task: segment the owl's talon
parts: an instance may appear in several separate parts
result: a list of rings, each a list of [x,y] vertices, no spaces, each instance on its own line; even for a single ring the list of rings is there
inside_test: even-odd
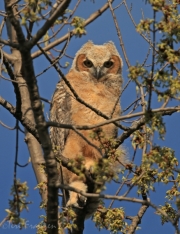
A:
[[[71,200],[69,200],[66,205],[66,207],[78,207],[79,206],[77,202],[77,201],[73,203]]]
[[[66,206],[66,207],[70,207],[75,208],[82,209],[84,208],[80,206],[77,202],[72,204],[69,202],[68,202]]]
[[[84,207],[79,206],[79,204],[75,203],[77,204],[73,204],[72,207],[75,208],[79,209],[83,209]]]
[[[89,172],[91,176],[94,174],[94,167],[92,165],[89,169]]]
[[[80,206],[83,206],[83,208],[86,204],[87,198],[85,196],[79,195],[78,198],[78,200],[80,204]]]
[[[87,198],[81,195],[79,195],[75,198],[77,199],[71,199],[67,202],[66,207],[70,207],[71,206],[77,208],[81,208],[82,209],[86,204]]]

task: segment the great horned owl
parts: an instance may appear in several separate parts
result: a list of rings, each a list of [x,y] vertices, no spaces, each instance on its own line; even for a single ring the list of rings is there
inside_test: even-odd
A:
[[[117,101],[120,94],[122,83],[122,78],[121,74],[123,65],[122,60],[113,42],[109,42],[102,45],[94,45],[92,41],[87,41],[76,54],[71,68],[66,78],[81,99],[86,103],[97,109],[110,118],[118,117],[120,114],[120,105]],[[61,80],[57,85],[55,92],[53,96],[50,114],[51,121],[75,125],[93,125],[103,122],[105,119],[96,113],[91,109],[80,103],[75,97],[63,80]],[[76,160],[80,156],[82,156],[84,160],[84,164],[87,170],[94,166],[102,156],[97,149],[92,146],[73,130],[51,127],[50,133],[53,146],[65,157]],[[70,171],[63,167],[63,183],[81,190],[85,192],[88,191],[88,187],[85,181]],[[117,138],[117,128],[113,123],[100,127],[107,138]],[[77,206],[80,195],[69,191],[68,196],[67,206]],[[90,142],[99,148],[100,142],[91,137],[92,130],[81,130],[80,133]],[[89,213],[94,211],[93,207]]]

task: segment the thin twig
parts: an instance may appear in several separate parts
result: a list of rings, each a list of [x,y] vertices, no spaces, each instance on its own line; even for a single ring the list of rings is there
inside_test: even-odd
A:
[[[122,7],[123,1],[115,7],[112,9],[114,10],[118,9],[121,5]]]
[[[127,88],[131,81],[131,79],[128,80],[128,81],[120,93],[120,94],[116,101],[112,111],[110,115],[110,117],[111,119],[113,115],[116,107],[118,103],[120,98],[125,90]]]
[[[81,1],[82,0],[78,0],[74,8],[69,16],[61,26],[55,33],[52,33],[54,34],[47,39],[42,41],[37,42],[39,43],[37,44],[46,43],[44,42],[51,40],[49,39],[55,38],[57,34],[61,31],[66,24],[65,22],[67,22],[71,19],[78,7]]]
[[[134,101],[127,107],[122,111],[122,113],[126,112],[129,108],[138,102],[141,98],[142,97],[139,97]],[[144,98],[147,94],[147,91],[144,95]],[[133,112],[135,110],[133,107]]]
[[[151,109],[151,105],[152,91],[152,87],[154,72],[154,68],[155,52],[155,47],[156,39],[155,28],[156,12],[157,11],[153,10],[153,20],[154,18],[153,25],[153,47],[152,62],[151,73],[151,77],[149,81],[149,94],[148,105],[147,110],[150,111]]]
[[[146,152],[147,148],[147,130],[146,125],[143,125],[143,129],[145,134],[144,135],[144,142],[142,154],[142,158],[143,158]],[[144,113],[146,110],[146,105],[144,95],[144,91],[142,86],[140,86],[140,90],[142,103],[141,106],[142,104],[142,109]]]
[[[123,2],[129,15],[132,22],[133,22],[135,29],[137,26],[132,16],[131,12],[128,7],[126,1],[127,0],[123,0]],[[149,39],[143,34],[139,32],[140,35],[149,43],[152,48],[153,46],[153,45],[150,39]]]
[[[51,104],[51,101],[45,98],[41,97],[40,98],[41,100],[50,104]]]
[[[1,121],[0,120],[0,124],[4,127],[10,130],[12,130],[16,129],[16,124],[14,127],[10,127],[5,124]]]
[[[109,4],[107,3],[105,4],[99,9],[95,12],[89,16],[89,18],[85,20],[84,24],[84,28],[85,27],[98,18],[103,13],[109,8]],[[75,35],[74,31],[73,30],[69,32],[60,38],[44,47],[43,50],[44,51],[48,51],[57,45],[59,45],[60,44],[68,39],[69,35],[71,36]],[[42,51],[40,50],[35,52],[30,56],[33,58],[35,58],[41,55],[42,53]],[[111,4],[113,1],[115,0],[111,0]]]
[[[0,223],[0,227],[2,227],[5,222],[10,218],[8,216],[4,218]]]
[[[100,148],[95,145],[89,141],[85,136],[84,138],[84,135],[79,132],[74,126],[73,129],[82,139],[88,143],[88,145],[92,146],[94,148],[99,152],[102,157],[103,155]]]
[[[115,194],[115,196],[117,196],[121,190],[128,178],[131,173],[131,172],[130,170],[126,176],[126,180],[123,181],[123,182],[119,187]],[[110,209],[113,205],[115,200],[113,199],[110,204],[108,208]]]
[[[124,194],[124,195],[121,196],[126,197],[129,193],[139,180],[143,177],[146,172],[144,172],[146,171],[142,172],[140,176],[135,180],[129,188]]]
[[[36,127],[27,117],[23,116],[17,112],[15,107],[0,96],[0,105],[1,105],[7,110],[18,120],[19,120],[24,127],[39,141],[40,141],[38,133]]]
[[[111,13],[112,14],[116,29],[117,33],[120,43],[120,45],[122,49],[125,60],[128,67],[128,68],[130,67],[130,63],[127,56],[123,41],[120,29],[118,25],[116,17],[114,11],[112,7],[111,1],[109,0],[108,1],[108,2]]]

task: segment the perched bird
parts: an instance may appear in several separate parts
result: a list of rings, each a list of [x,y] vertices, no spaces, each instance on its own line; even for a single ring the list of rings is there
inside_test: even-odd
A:
[[[121,77],[123,62],[113,42],[109,42],[102,45],[94,45],[92,41],[85,43],[76,54],[71,68],[66,78],[75,92],[77,93],[78,97],[86,103],[110,118],[114,118],[120,116],[121,109],[118,99],[121,91],[122,83],[122,75]],[[102,157],[102,155],[96,147],[100,147],[100,141],[97,139],[92,137],[92,130],[80,130],[81,137],[76,131],[61,128],[51,127],[50,132],[51,139],[54,149],[65,157],[70,159],[77,160],[82,157],[86,170],[91,170]],[[105,119],[96,113],[90,108],[79,102],[65,82],[61,79],[57,86],[52,99],[52,103],[50,113],[50,120],[59,123],[64,123],[74,125],[89,125],[89,126],[103,122]],[[86,192],[90,191],[85,180],[63,167],[62,169],[63,175],[63,183]],[[112,139],[117,137],[118,130],[116,125],[112,123],[107,125],[102,126],[101,129],[106,139]],[[79,206],[79,201],[83,201],[83,196],[71,191],[67,195],[67,206]],[[87,210],[87,218],[96,210],[99,201],[96,199],[89,199],[89,201],[84,199],[84,205],[89,204]],[[91,205],[91,201],[96,204]]]

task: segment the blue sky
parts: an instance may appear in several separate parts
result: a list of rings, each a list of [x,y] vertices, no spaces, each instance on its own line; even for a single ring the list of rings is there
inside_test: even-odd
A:
[[[6,129],[0,125],[0,173],[1,177],[0,182],[0,223],[6,215],[5,209],[8,209],[8,199],[11,199],[10,194],[10,188],[13,183],[13,173],[15,149],[15,131]],[[79,48],[90,39],[96,44],[102,44],[108,41],[113,41],[122,57],[124,59],[120,44],[110,11],[108,10],[100,17],[86,28],[87,34],[79,38],[72,38],[69,46],[67,50],[67,54],[73,57]],[[122,33],[124,45],[131,65],[135,65],[137,62],[142,63],[147,53],[148,45],[141,36],[138,35],[123,5],[120,8],[115,11],[120,29]],[[39,205],[41,200],[37,189],[33,189],[37,185],[31,164],[27,167],[18,169],[17,177],[23,181],[27,181],[29,188],[29,195],[28,200],[33,202],[29,207],[29,212],[23,212],[23,216],[28,220],[28,224],[33,226],[28,226],[27,229],[21,231],[12,226],[4,225],[0,231],[5,234],[12,233],[36,233],[34,226],[40,222],[39,216],[45,212],[39,209]],[[167,124],[167,134],[164,141],[160,141],[156,136],[156,144],[173,148],[176,153],[176,157],[179,157],[180,147],[180,131],[179,114],[174,114],[170,117],[168,116],[163,119]],[[136,232],[140,234],[162,233],[167,234],[174,233],[174,228],[169,224],[161,225],[160,217],[154,214],[155,210],[149,208],[140,224],[141,230]],[[54,90],[59,78],[56,72],[52,68],[38,78],[40,96],[51,99]],[[152,12],[150,7],[142,0],[128,1],[128,5],[132,4],[132,14],[137,24],[142,17],[142,8],[145,17],[152,18]],[[87,19],[94,11],[99,9],[106,1],[94,1],[86,0],[81,3],[75,15]],[[10,82],[0,79],[0,95],[15,106],[15,97],[13,87]],[[165,192],[168,186],[156,185],[156,192],[150,192],[151,203],[163,205],[165,200]],[[135,100],[136,96],[135,84],[133,82],[123,94],[121,100],[122,109],[126,108],[129,104]],[[23,134],[20,133],[20,143],[18,161],[21,164],[26,163],[30,157],[25,143]],[[140,205],[126,202],[116,202],[115,207],[124,207],[126,214],[132,216],[137,214]],[[15,126],[15,119],[5,110],[0,105],[0,120],[11,127]],[[49,64],[42,55],[33,61],[36,75],[44,70]],[[90,219],[85,224],[85,229],[84,234],[99,233]],[[107,186],[106,194],[114,194],[118,187],[113,183]],[[130,140],[126,140],[124,144],[128,151],[130,159],[133,153]],[[124,86],[128,80],[127,73],[127,67],[124,60],[123,74]],[[63,58],[60,62],[62,66],[67,62],[73,62],[67,58]],[[153,96],[153,101],[152,106],[157,107],[161,105],[155,101],[157,97]],[[136,162],[140,164],[141,156],[140,149],[137,154]],[[45,102],[45,115],[49,114],[49,105]],[[134,197],[138,197],[134,190],[128,195]],[[67,27],[59,35],[61,38],[67,31]],[[0,10],[4,9],[3,1],[0,1]],[[73,8],[76,1],[72,1],[69,9]],[[62,71],[65,75],[68,72],[69,68]],[[56,49],[62,49],[63,45],[58,45]],[[118,5],[121,2],[116,0],[114,6]],[[3,34],[6,39],[6,29]],[[110,233],[103,230],[102,233]],[[152,63],[150,58],[148,64]],[[38,25],[36,25],[35,30],[37,29]],[[109,200],[105,203],[109,204]],[[71,29],[70,25],[68,28]]]

